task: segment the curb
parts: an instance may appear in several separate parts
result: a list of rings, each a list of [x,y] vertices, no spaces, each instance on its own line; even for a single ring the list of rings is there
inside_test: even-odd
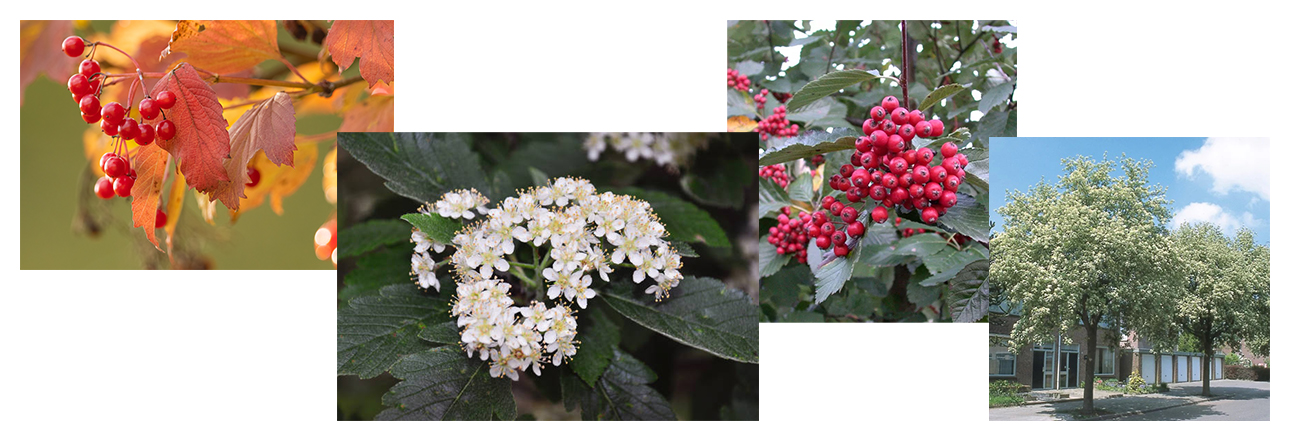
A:
[[[1092,421],[1111,420],[1127,416],[1136,415],[1140,415],[1163,410],[1198,404],[1199,403],[1223,399],[1226,396],[1213,396],[1215,397],[1205,398],[1184,403],[1145,410],[1137,410],[1121,413],[1111,414],[1083,420],[1084,421]]]

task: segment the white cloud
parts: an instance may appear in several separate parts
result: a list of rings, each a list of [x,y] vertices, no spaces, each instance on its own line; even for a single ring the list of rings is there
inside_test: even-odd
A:
[[[1214,183],[1211,191],[1224,196],[1234,189],[1253,193],[1265,200],[1270,200],[1270,172],[1271,168],[1270,141],[1265,138],[1209,138],[1199,149],[1183,151],[1175,160],[1175,172],[1195,179],[1197,169],[1213,178]]]
[[[1203,222],[1211,223],[1217,226],[1227,235],[1231,236],[1242,226],[1250,228],[1260,226],[1262,221],[1255,218],[1253,214],[1247,211],[1242,213],[1238,216],[1225,211],[1219,206],[1209,203],[1197,202],[1188,205],[1176,213],[1170,225],[1170,229],[1176,229],[1184,223],[1190,223],[1195,224]]]

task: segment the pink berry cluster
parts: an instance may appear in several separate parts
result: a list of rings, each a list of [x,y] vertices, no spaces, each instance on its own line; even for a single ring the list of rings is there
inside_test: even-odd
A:
[[[752,82],[744,75],[740,75],[739,71],[732,68],[728,68],[728,87],[732,87],[740,91],[749,91]]]
[[[808,227],[807,232],[808,236],[815,239],[817,247],[823,250],[828,250],[832,246],[835,256],[844,257],[849,253],[850,249],[847,243],[849,238],[862,238],[866,230],[859,211],[855,207],[845,205],[831,196],[827,196],[822,200],[821,207],[826,208],[811,214],[811,223]],[[876,222],[879,218],[886,221],[886,209],[880,206],[870,214]],[[838,217],[841,222],[834,221],[833,217]]]
[[[761,140],[768,140],[769,136],[784,137],[797,136],[800,127],[796,124],[790,124],[786,117],[786,107],[782,105],[774,109],[773,114],[769,117],[759,121],[758,126],[754,131],[760,133]]]
[[[805,264],[807,260],[807,252],[806,245],[808,238],[808,226],[812,226],[810,214],[804,211],[800,212],[796,218],[791,218],[791,207],[782,207],[781,213],[778,217],[778,225],[769,229],[768,243],[775,245],[777,253],[781,255],[787,255],[795,257],[798,262]]]
[[[776,164],[759,168],[759,176],[777,184],[786,189],[790,182],[790,179],[786,171],[786,166],[783,164]]]
[[[753,95],[753,99],[757,105],[757,110],[763,110],[766,102],[766,96],[771,92],[767,89],[763,89],[757,94]]]

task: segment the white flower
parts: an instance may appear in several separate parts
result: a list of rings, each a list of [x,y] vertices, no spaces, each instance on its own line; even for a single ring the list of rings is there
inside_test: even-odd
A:
[[[423,253],[433,247],[436,253],[444,252],[443,251],[447,245],[435,242],[434,240],[429,238],[428,235],[421,231],[413,229],[411,240],[416,244],[414,252]]]
[[[437,290],[440,290],[440,284],[434,272],[435,263],[431,257],[423,253],[414,253],[411,260],[412,270],[411,274],[417,276],[417,282],[421,288],[426,289],[432,286]]]
[[[470,190],[460,190],[444,193],[440,200],[435,203],[435,210],[439,215],[450,218],[455,218],[474,219],[475,213],[471,210],[478,210],[481,214],[486,212],[484,205],[488,204],[488,199],[472,189]]]

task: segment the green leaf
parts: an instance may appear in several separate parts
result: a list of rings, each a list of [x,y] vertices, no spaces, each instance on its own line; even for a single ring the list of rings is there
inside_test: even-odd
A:
[[[560,135],[552,141],[527,139],[517,148],[507,156],[504,162],[498,165],[499,169],[505,170],[514,182],[523,182],[532,181],[535,186],[548,185],[547,178],[567,176],[581,170],[588,164],[587,154],[582,146],[587,135]],[[507,195],[515,195],[509,190]]]
[[[337,375],[357,375],[364,379],[374,377],[388,370],[400,357],[427,349],[428,345],[417,337],[417,332],[431,322],[440,322],[448,313],[448,304],[440,299],[422,296],[414,286],[409,283],[389,286],[382,288],[379,296],[366,296],[350,300],[349,307],[339,310],[337,324],[338,338]]]
[[[729,288],[716,279],[687,277],[670,290],[670,297],[654,305],[632,297],[633,284],[621,282],[613,285],[604,295],[607,303],[625,317],[674,340],[724,358],[742,362],[758,363],[759,359],[758,350],[758,316],[756,308],[747,294],[737,289]]]
[[[778,271],[786,264],[791,261],[791,257],[785,254],[778,254],[776,246],[766,241],[768,237],[761,237],[758,245],[759,255],[759,277],[763,278],[773,275]]]
[[[759,166],[767,166],[799,159],[811,158],[817,155],[837,151],[842,151],[855,148],[856,133],[849,129],[835,129],[833,133],[828,133],[820,131],[810,131],[800,136],[791,138],[781,141],[775,140],[773,144],[783,143],[778,147],[769,146],[765,153],[761,155],[758,162]]]
[[[614,351],[620,341],[619,328],[601,308],[593,308],[590,312],[590,319],[582,319],[579,328],[579,344],[577,354],[568,360],[573,371],[589,385],[594,385],[609,365],[614,356]]]
[[[634,188],[625,188],[614,192],[629,195],[649,202],[654,212],[665,226],[668,233],[673,240],[688,242],[702,242],[714,247],[729,247],[730,244],[724,232],[716,221],[705,211],[686,201],[663,192],[643,190]]]
[[[413,249],[410,243],[361,255],[357,260],[356,268],[347,273],[344,278],[344,286],[337,296],[342,300],[348,300],[361,295],[376,294],[381,287],[397,284],[406,284],[411,285],[409,273],[411,257]]]
[[[965,169],[966,173],[966,181],[971,184],[988,190],[989,185],[989,159],[986,158],[970,162]]]
[[[919,110],[925,112],[930,108],[945,99],[950,98],[967,89],[967,87],[956,83],[945,85],[937,88],[933,91],[925,98],[921,102],[918,107]]]
[[[538,169],[533,167],[529,167],[529,170],[534,186],[546,186],[549,182],[549,176],[545,173]]]
[[[376,174],[386,179],[386,186],[394,192],[419,202],[431,202],[437,200],[443,192],[456,189],[475,188],[486,196],[492,196],[492,190],[488,186],[477,155],[470,149],[470,136],[462,134],[452,133],[346,133],[337,134],[337,145],[345,150]]]
[[[996,106],[1005,102],[1012,93],[1016,82],[1008,81],[992,88],[983,93],[977,109],[983,113],[988,113]]]
[[[978,260],[988,258],[988,250],[976,242],[969,242],[967,246],[962,250],[958,250],[951,247],[947,247],[934,255],[929,256],[924,258],[924,264],[932,274],[938,274],[947,271],[956,272],[969,263]]]
[[[740,75],[748,76],[751,79],[762,72],[764,68],[764,62],[758,61],[745,60],[735,64],[734,69],[738,71]]]
[[[677,254],[683,257],[698,258],[699,256],[695,250],[687,243],[676,241],[664,240]]]
[[[824,314],[820,313],[802,310],[793,310],[783,315],[779,322],[812,323],[823,323],[825,318]]]
[[[338,258],[345,258],[359,255],[385,245],[394,244],[409,240],[410,231],[406,224],[393,219],[371,220],[342,230],[338,235]]]
[[[759,196],[758,217],[765,217],[768,213],[779,212],[784,206],[788,206],[789,202],[788,196],[783,187],[777,184],[758,177]]]
[[[461,222],[456,220],[447,218],[435,213],[425,214],[419,213],[403,214],[402,219],[426,234],[429,238],[437,242],[447,244],[451,243],[457,232],[461,230],[463,226]]]
[[[951,304],[951,314],[955,322],[976,322],[987,314],[989,306],[989,283],[987,278],[990,265],[990,261],[977,261],[964,268],[951,282],[949,300]]]
[[[936,234],[925,234],[916,234],[910,237],[898,240],[893,253],[897,255],[913,256],[923,258],[937,253],[949,247],[945,239]]]
[[[930,274],[925,267],[919,266],[911,276],[910,281],[907,286],[906,296],[909,302],[915,305],[915,310],[920,310],[940,299],[945,290],[943,286],[937,285],[927,286],[920,284],[921,280],[928,278]]]
[[[736,90],[728,87],[727,92],[728,103],[727,101],[728,112],[727,117],[740,116],[746,116],[752,118],[757,118],[757,114],[755,105],[748,93]]]
[[[787,110],[791,112],[804,107],[810,103],[846,88],[865,81],[881,78],[896,79],[879,75],[878,71],[844,70],[828,73],[802,87],[787,104]]]
[[[450,320],[443,322],[428,326],[420,330],[417,335],[421,339],[440,344],[451,345],[455,347],[460,347],[461,335],[455,320]]]
[[[787,189],[788,195],[791,200],[804,201],[812,201],[814,193],[810,175],[802,175],[797,179],[790,183]]]
[[[703,204],[713,206],[737,209],[744,207],[745,191],[747,183],[756,176],[751,165],[742,160],[730,160],[722,159],[715,161],[716,165],[701,170],[696,168],[698,164],[690,168],[681,179],[680,183],[683,191],[688,195]]]
[[[377,415],[377,420],[514,420],[518,414],[511,390],[511,380],[507,378],[494,378],[490,376],[488,364],[479,360],[468,358],[460,348],[455,346],[444,346],[409,355],[400,360],[391,371],[394,377],[404,380],[390,389],[382,400],[388,408]]]
[[[918,138],[914,138],[912,143],[914,149],[936,145],[938,147],[932,149],[937,152],[940,144],[947,142],[953,142],[957,144],[961,144],[972,135],[967,127],[962,127],[949,134],[936,139]]]
[[[845,282],[851,278],[855,262],[859,257],[860,252],[855,252],[854,247],[858,244],[859,240],[847,243],[854,249],[846,258],[835,258],[831,261],[826,260],[819,268],[814,270],[815,278],[815,304],[823,303],[831,295],[839,291]],[[834,255],[830,251],[830,256]]]
[[[790,112],[785,115],[786,119],[793,121],[799,121],[809,123],[824,118],[829,115],[832,104],[838,104],[836,99],[824,98],[804,106],[795,111]]]
[[[801,295],[805,290],[809,292],[813,276],[808,267],[804,265],[795,265],[772,276],[762,279],[760,284],[760,300],[763,304],[770,303],[780,307],[790,308],[795,306],[800,301]]]
[[[978,202],[976,198],[965,194],[959,194],[957,204],[946,211],[945,215],[940,218],[941,225],[978,241],[988,242],[990,225],[987,208]]]
[[[605,371],[596,382],[595,386],[590,388],[573,374],[566,373],[561,376],[561,386],[566,409],[572,410],[575,401],[581,406],[583,420],[675,420],[676,418],[667,400],[659,393],[647,385],[657,379],[657,375],[643,363],[620,349],[613,347],[612,360]]]

